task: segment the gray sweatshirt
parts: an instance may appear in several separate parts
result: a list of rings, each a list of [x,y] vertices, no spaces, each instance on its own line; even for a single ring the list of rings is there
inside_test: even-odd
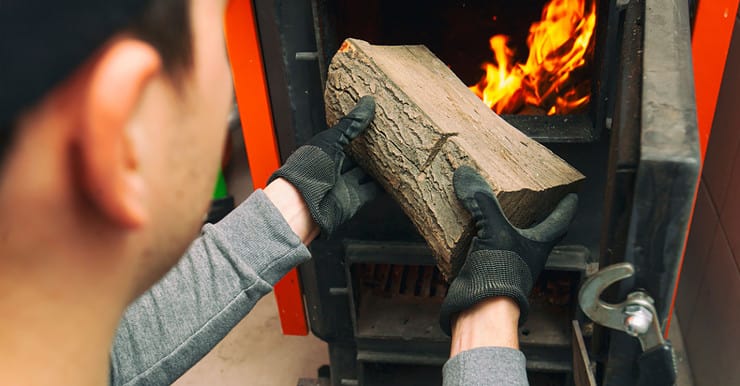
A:
[[[262,191],[258,190],[218,224],[204,226],[200,237],[194,241],[181,261],[159,282],[129,307],[120,324],[111,354],[111,385],[170,385],[211,350],[289,270],[310,258],[310,253]],[[444,385],[526,385],[525,358],[520,351],[508,348],[486,347],[463,352],[450,359],[443,368]]]

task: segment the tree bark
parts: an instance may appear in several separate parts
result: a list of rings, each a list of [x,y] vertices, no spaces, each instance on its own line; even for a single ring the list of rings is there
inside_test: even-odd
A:
[[[455,195],[452,184],[453,171],[462,165],[468,165],[479,171],[492,187],[511,223],[520,227],[530,225],[552,209],[566,193],[573,191],[584,176],[548,149],[524,135],[493,112],[460,81],[448,67],[423,46],[375,46],[361,40],[347,39],[330,63],[325,93],[327,121],[331,126],[350,110],[360,96],[373,95],[377,105],[375,118],[367,131],[350,144],[350,152],[355,160],[372,175],[396,200],[428,243],[436,258],[440,269],[449,278],[466,252],[475,230],[469,214],[461,205]]]

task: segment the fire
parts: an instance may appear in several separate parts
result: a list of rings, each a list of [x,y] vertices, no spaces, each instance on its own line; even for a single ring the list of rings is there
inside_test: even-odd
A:
[[[596,22],[595,1],[591,1],[587,8],[587,0],[551,0],[543,9],[541,20],[530,25],[527,41],[529,52],[526,63],[515,63],[514,52],[509,46],[509,37],[504,35],[496,35],[490,38],[489,43],[494,56],[494,63],[485,62],[482,66],[486,73],[477,84],[469,88],[497,113],[508,114],[520,112],[525,106],[532,106],[541,109],[549,115],[570,113],[587,104],[590,98],[590,79],[581,80],[571,77],[571,72],[589,63],[593,50],[591,42]]]

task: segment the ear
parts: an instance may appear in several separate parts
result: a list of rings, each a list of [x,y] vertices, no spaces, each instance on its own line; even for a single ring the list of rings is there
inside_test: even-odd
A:
[[[161,58],[153,47],[141,41],[122,36],[113,40],[103,48],[90,67],[90,75],[86,80],[84,103],[81,107],[81,125],[76,142],[80,151],[82,188],[89,201],[103,216],[119,226],[127,228],[137,228],[148,222],[148,198],[146,181],[140,168],[140,147],[134,146],[128,127],[147,87],[162,69]]]

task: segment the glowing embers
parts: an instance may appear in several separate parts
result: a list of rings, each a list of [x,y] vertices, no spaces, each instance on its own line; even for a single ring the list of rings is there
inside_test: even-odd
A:
[[[589,103],[591,91],[591,74],[584,76],[584,71],[576,71],[590,68],[593,55],[593,38],[596,21],[596,11],[595,0],[552,0],[544,6],[541,19],[530,26],[527,42],[529,52],[525,63],[515,61],[516,52],[509,44],[509,37],[501,34],[491,37],[489,43],[494,56],[494,62],[484,62],[482,66],[486,73],[477,84],[470,87],[486,104],[499,114],[543,114],[552,115],[578,112]]]

